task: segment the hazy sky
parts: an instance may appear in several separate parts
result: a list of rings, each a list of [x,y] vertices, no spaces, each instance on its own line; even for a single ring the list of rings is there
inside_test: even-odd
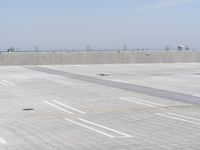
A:
[[[181,44],[188,45],[191,47],[200,47],[200,0],[0,0],[0,49],[9,48],[7,47],[14,46],[23,49],[33,49],[37,44],[41,49],[62,48],[85,49],[87,44],[96,49],[111,49],[121,48],[125,44],[130,48],[144,47],[145,48],[162,48],[168,45],[172,47]]]

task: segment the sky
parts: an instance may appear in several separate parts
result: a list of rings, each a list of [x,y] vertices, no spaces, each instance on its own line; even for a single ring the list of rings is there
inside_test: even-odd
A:
[[[154,49],[165,48],[167,45],[173,48],[180,44],[183,45],[187,45],[192,48],[200,48],[200,44],[199,40],[200,36],[200,19],[198,19],[200,15],[200,0],[0,0],[0,49],[6,49],[12,46],[20,50],[33,50],[36,46],[40,49],[72,49],[76,50],[86,49],[87,44],[93,49],[122,49],[125,44],[129,49],[136,48],[145,48]]]

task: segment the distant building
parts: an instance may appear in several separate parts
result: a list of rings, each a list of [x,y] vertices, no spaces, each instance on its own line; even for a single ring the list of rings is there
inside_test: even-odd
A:
[[[16,48],[12,47],[6,50],[9,52],[14,52],[16,50],[14,49]]]
[[[178,51],[182,51],[184,48],[184,46],[182,45],[178,45],[177,48]]]

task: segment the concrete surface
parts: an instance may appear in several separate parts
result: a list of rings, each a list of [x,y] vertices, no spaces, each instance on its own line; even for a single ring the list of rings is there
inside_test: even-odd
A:
[[[200,107],[199,103],[200,99],[200,64],[196,63],[178,63],[174,64],[120,64],[98,65],[89,65],[25,66],[0,66],[0,150],[87,150],[153,150],[157,149],[172,150],[198,150],[200,146]]]
[[[200,51],[184,51],[180,52],[174,51],[145,51],[141,52],[131,51],[92,51],[86,52],[88,51],[79,52],[81,51],[74,51],[72,52],[54,52],[56,53],[50,52],[20,52],[4,53],[0,53],[0,65],[54,65],[77,64],[107,64],[130,63],[167,63],[188,62],[200,62]]]

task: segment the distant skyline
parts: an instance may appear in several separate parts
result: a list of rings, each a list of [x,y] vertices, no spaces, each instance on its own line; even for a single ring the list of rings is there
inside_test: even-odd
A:
[[[199,35],[200,37],[200,22],[199,18],[200,10],[200,0],[125,0],[19,0],[15,1],[11,0],[0,0],[1,3],[0,8],[0,49],[6,49],[12,47],[22,50],[33,50],[36,48],[48,50],[46,49],[86,49],[87,45],[89,45],[91,49],[122,49],[126,44],[127,48],[154,48],[156,49],[168,47],[175,48],[178,44],[187,45],[192,48],[200,48]]]

